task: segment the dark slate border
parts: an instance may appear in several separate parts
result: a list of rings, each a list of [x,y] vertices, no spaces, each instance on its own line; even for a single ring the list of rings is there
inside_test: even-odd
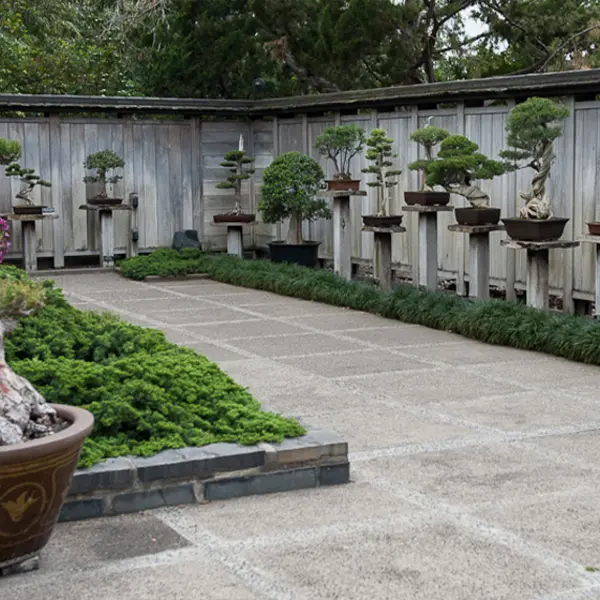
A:
[[[312,430],[301,438],[286,439],[280,444],[259,444],[254,446],[220,443],[197,448],[187,448],[166,451],[151,457],[126,457],[107,460],[88,469],[77,470],[73,477],[72,484],[60,516],[60,521],[73,521],[142,511],[167,506],[209,502],[251,495],[264,494],[348,483],[350,479],[347,443],[334,434],[320,430]]]

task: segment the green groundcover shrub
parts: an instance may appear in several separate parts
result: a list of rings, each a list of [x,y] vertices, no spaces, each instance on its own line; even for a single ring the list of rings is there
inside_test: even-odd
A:
[[[385,292],[367,283],[345,280],[328,271],[310,269],[293,265],[277,264],[265,260],[247,261],[225,255],[211,255],[195,250],[184,254],[173,250],[161,249],[149,255],[125,260],[121,268],[124,276],[140,280],[149,275],[158,275],[166,270],[164,265],[168,265],[172,275],[183,273],[206,273],[217,281],[359,310],[410,323],[453,332],[482,342],[547,353],[579,362],[600,365],[600,324],[590,319],[536,310],[525,305],[498,300],[472,301],[451,294],[421,290],[409,285],[401,285],[393,292]]]
[[[22,319],[16,329],[5,340],[7,361],[16,372],[30,381],[49,402],[78,406],[93,412],[95,419],[94,430],[84,447],[78,466],[87,467],[106,458],[127,455],[149,456],[165,449],[204,445],[215,442],[234,442],[252,444],[262,441],[279,441],[304,434],[304,430],[295,420],[261,410],[258,401],[211,362],[191,350],[168,342],[162,332],[127,324],[110,315],[84,312],[67,305],[59,291],[55,290],[52,303],[36,314]]]

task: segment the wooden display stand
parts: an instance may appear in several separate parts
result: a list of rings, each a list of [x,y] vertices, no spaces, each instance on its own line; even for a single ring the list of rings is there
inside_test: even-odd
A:
[[[36,225],[37,221],[51,220],[58,219],[58,214],[54,213],[34,214],[29,215],[9,213],[7,214],[0,214],[0,217],[4,218],[10,221],[21,223],[22,246],[23,256],[23,265],[26,272],[37,271],[37,248]]]
[[[539,309],[547,309],[549,305],[549,250],[553,249],[568,248],[574,248],[579,246],[581,242],[575,241],[568,241],[562,240],[539,242],[519,241],[509,239],[500,241],[502,245],[512,249],[525,249],[527,252],[527,305]]]
[[[600,318],[600,236],[596,236],[587,234],[580,238],[580,242],[595,244],[596,248],[595,291],[595,299],[594,316],[596,319]]]
[[[256,221],[246,223],[226,223],[228,222],[220,223],[213,223],[214,226],[227,227],[227,254],[241,258],[243,258],[244,247],[243,242],[243,227],[247,227],[256,225]]]
[[[413,283],[433,291],[437,291],[437,282],[438,260],[437,251],[438,213],[443,212],[449,212],[454,210],[454,206],[437,206],[407,205],[402,207],[402,210],[406,212],[414,212],[418,213],[419,248],[418,263],[418,277],[413,277]]]
[[[348,280],[352,279],[352,264],[351,255],[352,251],[351,236],[351,228],[350,197],[354,196],[361,197],[367,196],[367,192],[358,190],[356,191],[330,191],[324,192],[323,196],[332,198],[333,204],[334,269],[335,273]]]
[[[471,298],[486,299],[490,298],[489,287],[490,255],[490,233],[496,231],[504,231],[504,226],[499,224],[495,225],[473,226],[457,224],[453,224],[448,227],[448,231],[468,234],[469,238],[469,291],[468,296]]]
[[[363,226],[362,231],[367,232],[372,232],[374,235],[374,255],[378,258],[374,261],[374,276],[379,282],[380,288],[387,291],[392,291],[392,234],[405,232],[406,228],[402,226],[382,227],[377,227]]]
[[[100,244],[101,248],[100,255],[100,267],[105,268],[110,268],[114,266],[114,240],[113,217],[113,212],[125,210],[130,211],[133,209],[128,205],[94,205],[86,204],[79,207],[82,210],[86,210],[90,212],[98,212],[99,216],[99,220]]]

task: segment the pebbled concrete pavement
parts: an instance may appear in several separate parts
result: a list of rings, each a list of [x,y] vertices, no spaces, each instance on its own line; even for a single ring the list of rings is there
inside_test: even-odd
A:
[[[163,598],[171,600],[326,600],[457,600],[461,599],[576,600],[600,597],[600,516],[600,397],[600,368],[576,364],[543,355],[481,344],[450,334],[382,319],[375,316],[206,281],[130,282],[108,273],[56,277],[73,303],[85,310],[112,310],[135,324],[162,329],[173,342],[188,345],[215,361],[237,381],[248,386],[265,407],[342,434],[350,444],[353,483],[347,486],[248,498],[58,526],[37,573],[0,580],[0,599],[21,600],[42,596],[49,600],[141,600]]]

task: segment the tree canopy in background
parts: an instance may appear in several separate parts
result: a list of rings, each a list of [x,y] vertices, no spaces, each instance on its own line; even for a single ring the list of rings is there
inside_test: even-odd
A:
[[[498,75],[600,67],[600,7],[597,0],[0,0],[0,93],[52,93],[247,98],[356,89]]]

